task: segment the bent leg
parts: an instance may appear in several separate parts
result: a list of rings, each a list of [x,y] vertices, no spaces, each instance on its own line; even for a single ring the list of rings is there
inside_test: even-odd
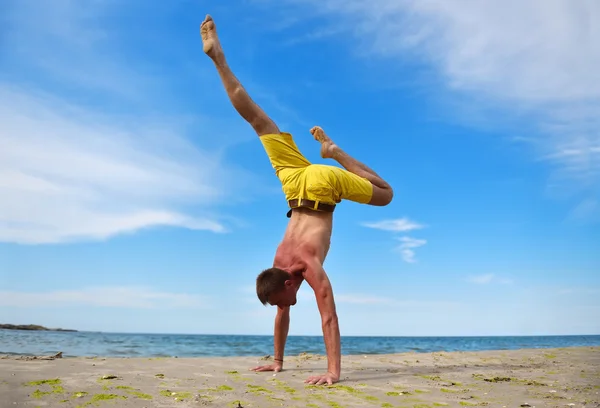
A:
[[[213,61],[219,74],[227,94],[233,106],[240,115],[252,126],[256,133],[260,136],[267,134],[275,134],[279,133],[278,127],[270,118],[252,99],[228,66],[227,62],[218,37],[215,24],[211,16],[207,15],[200,28],[204,51]]]
[[[349,155],[336,145],[325,133],[320,127],[314,127],[310,130],[313,135],[321,144],[321,156],[324,158],[332,158],[344,167],[348,171],[369,181],[373,186],[373,190],[371,199],[368,204],[376,206],[384,206],[389,204],[393,198],[393,190],[391,186],[369,167]]]

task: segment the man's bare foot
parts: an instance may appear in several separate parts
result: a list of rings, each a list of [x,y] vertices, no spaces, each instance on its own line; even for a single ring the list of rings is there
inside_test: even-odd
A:
[[[314,138],[321,143],[321,158],[334,158],[335,154],[338,150],[338,146],[327,136],[321,127],[315,125],[310,131]]]
[[[203,43],[203,50],[210,58],[214,60],[222,56],[223,52],[218,37],[215,24],[211,16],[207,15],[205,19],[201,24],[200,29],[201,36]]]

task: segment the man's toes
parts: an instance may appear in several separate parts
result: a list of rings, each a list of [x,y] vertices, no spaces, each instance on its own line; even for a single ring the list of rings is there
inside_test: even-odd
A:
[[[208,23],[213,21],[212,17],[211,16],[207,14],[204,20],[201,24],[201,28],[205,27]]]

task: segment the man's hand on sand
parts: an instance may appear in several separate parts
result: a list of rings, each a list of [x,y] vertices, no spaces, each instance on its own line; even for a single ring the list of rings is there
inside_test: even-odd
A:
[[[337,376],[329,372],[323,375],[312,376],[308,378],[305,382],[310,384],[319,385],[325,384],[330,385],[339,381],[339,376]]]
[[[250,369],[252,371],[260,372],[267,371],[273,371],[278,372],[282,370],[282,364],[277,362],[272,364],[255,367]]]

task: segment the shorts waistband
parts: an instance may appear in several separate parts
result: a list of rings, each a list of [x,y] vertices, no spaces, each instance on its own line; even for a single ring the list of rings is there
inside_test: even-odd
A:
[[[293,199],[288,201],[288,206],[289,204],[290,209],[287,214],[287,217],[290,218],[292,213],[292,209],[297,208],[308,208],[317,211],[334,212],[336,205],[334,204],[323,203],[323,202],[306,199]]]

